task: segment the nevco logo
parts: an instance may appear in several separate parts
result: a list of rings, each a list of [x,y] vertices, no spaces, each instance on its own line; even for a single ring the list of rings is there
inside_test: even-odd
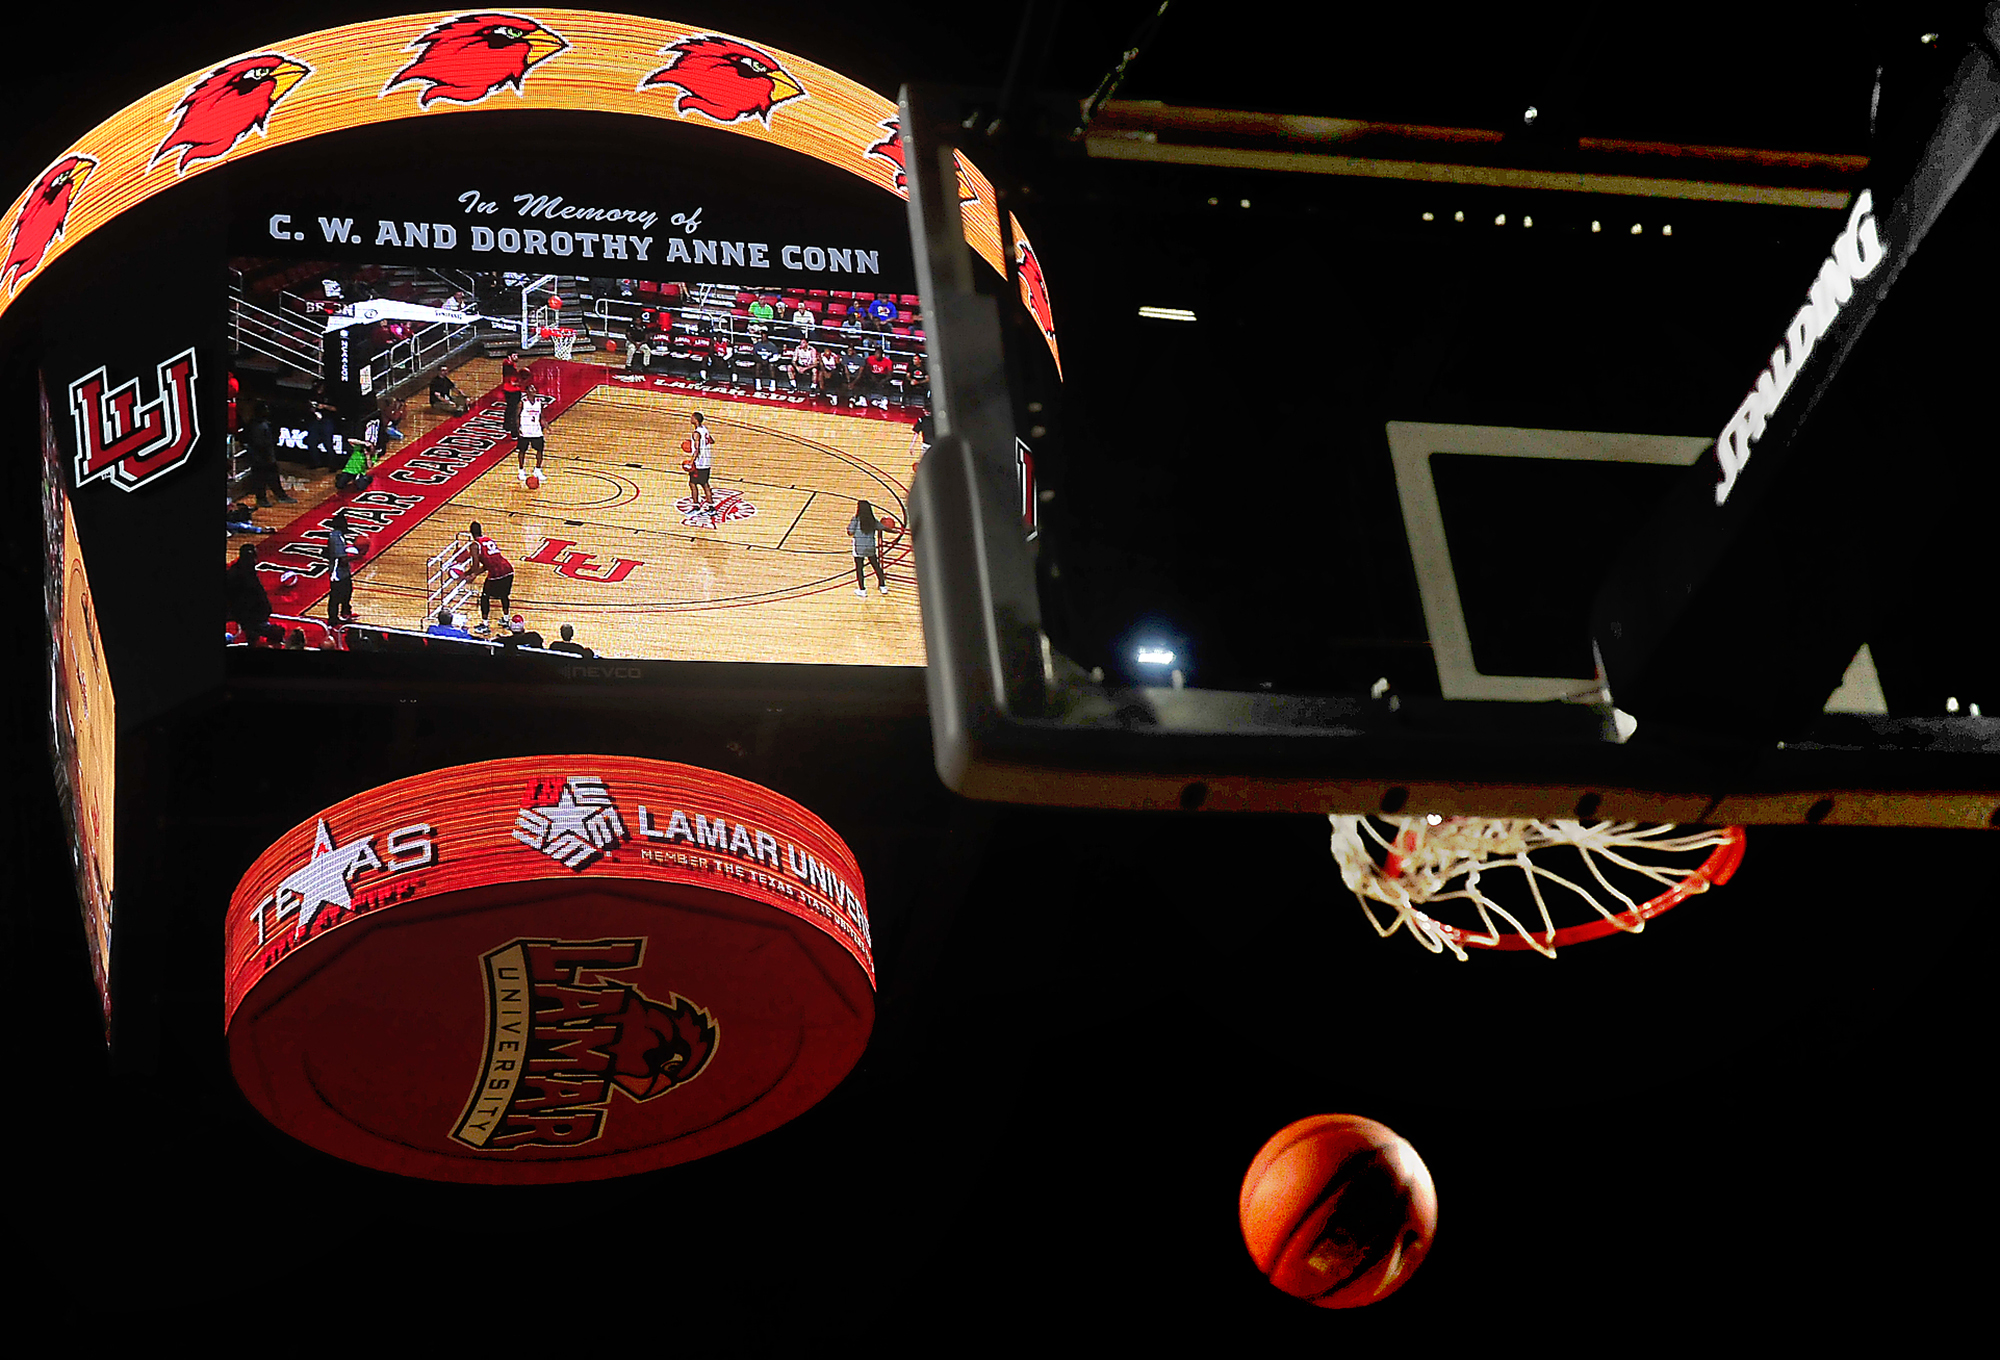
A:
[[[627,679],[636,680],[642,678],[642,668],[634,666],[611,666],[565,665],[557,668],[557,673],[566,679],[603,681]]]
[[[198,368],[192,347],[157,365],[158,396],[143,402],[137,378],[113,389],[103,365],[69,384],[69,398],[77,441],[74,481],[78,487],[103,477],[127,492],[138,489],[187,462],[200,434],[193,390]]]
[[[1852,298],[1855,283],[1873,273],[1884,255],[1868,189],[1855,195],[1849,219],[1816,276],[1805,304],[1796,313],[1763,373],[1718,437],[1716,452],[1723,472],[1714,492],[1717,506],[1724,505],[1752,451],[1817,341],[1829,331],[1843,306]]]

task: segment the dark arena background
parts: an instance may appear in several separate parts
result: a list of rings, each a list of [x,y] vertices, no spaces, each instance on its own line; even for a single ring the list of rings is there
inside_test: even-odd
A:
[[[1715,1345],[1890,1325],[1912,1350],[1951,1332],[1972,1276],[1950,1231],[1973,1187],[1979,951],[1956,937],[1993,905],[1991,836],[1936,830],[1753,826],[1737,877],[1631,938],[1460,963],[1371,931],[1329,857],[1324,816],[1081,812],[958,799],[934,768],[912,486],[932,435],[934,310],[921,294],[893,114],[906,81],[1089,97],[1143,35],[1106,117],[1148,102],[1468,133],[1467,162],[1563,174],[1590,144],[1795,152],[1784,205],[1687,204],[1669,238],[1653,202],[1468,179],[1364,185],[1316,254],[1256,253],[1254,229],[1181,229],[1196,208],[1285,204],[1281,172],[1235,167],[1203,203],[1061,230],[963,158],[956,182],[979,286],[1063,338],[1063,379],[1166,373],[1178,395],[1058,444],[1021,431],[1022,530],[1076,546],[1076,577],[1045,596],[1057,638],[1114,671],[1158,633],[1241,690],[1296,674],[1338,690],[1406,665],[1408,692],[1438,692],[1384,422],[1714,436],[1825,254],[1859,175],[1905,152],[1947,47],[1972,40],[1979,5],[1695,7],[1627,23],[1593,11],[1322,13],[1190,2],[889,9],[634,3],[627,13],[216,3],[156,23],[91,16],[91,61],[24,69],[1,183],[13,198],[1,281],[7,594],[19,603],[7,724],[5,946],[24,1095],[7,1121],[27,1271],[9,1272],[15,1318],[91,1338],[224,1331],[239,1345],[429,1335],[503,1349],[575,1330],[697,1354],[767,1354],[802,1343],[892,1352],[1436,1349],[1504,1333],[1568,1350],[1630,1348],[1684,1326]],[[773,1010],[824,1003],[745,1105],[792,1091],[774,1127],[602,1179],[520,1178],[329,1155],[224,1037],[225,1008],[294,984],[271,923],[344,903],[360,920],[454,891],[562,932],[656,900],[754,938],[736,982]],[[1437,1180],[1440,1230],[1420,1273],[1376,1307],[1320,1311],[1274,1290],[1245,1252],[1236,1197],[1259,1146],[1294,1119],[1360,1113],[1409,1139]],[[753,1027],[691,984],[658,982],[605,926],[598,967],[537,984],[647,1017],[658,1043],[593,1106],[607,1121],[712,1098]],[[1532,521],[1537,581],[1565,572],[1562,500],[1438,451],[1444,518]],[[466,955],[470,1021],[500,1073],[505,967],[561,952],[527,929]],[[1950,545],[1937,573],[1905,565],[1912,631],[1989,631]],[[434,1038],[407,972],[381,975],[373,1041],[422,1058]],[[437,33],[473,18],[523,35],[520,71],[450,66]],[[1130,331],[1132,304],[1227,296],[1230,329]],[[250,56],[273,99],[232,125],[198,82]],[[1889,702],[1941,708],[1921,667],[1878,648]],[[401,1088],[343,1094],[301,1066],[317,1101],[398,1109]],[[480,1105],[453,1086],[446,1127],[468,1148]],[[618,801],[643,776],[712,801]],[[1066,253],[1110,235],[1130,248],[1065,275]],[[1653,493],[1642,476],[1573,493],[1608,505]],[[381,836],[359,843],[342,812],[379,797]],[[1600,250],[1591,269],[1536,283],[1571,245]],[[1907,481],[1939,425],[1884,453]],[[1065,519],[1050,490],[1098,496],[1099,520]],[[1486,657],[1537,643],[1472,620]],[[724,928],[675,938],[686,977]],[[1480,245],[1427,254],[1455,213]],[[520,880],[474,875],[505,852],[535,861]],[[682,881],[699,844],[732,881]],[[587,877],[622,855],[643,890]],[[1608,514],[1564,542],[1616,546]],[[1249,242],[1224,269],[1198,245]],[[695,71],[714,57],[749,94]]]

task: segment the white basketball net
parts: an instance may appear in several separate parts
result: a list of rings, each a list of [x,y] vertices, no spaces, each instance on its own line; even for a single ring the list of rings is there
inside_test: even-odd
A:
[[[1659,857],[1711,850],[1742,841],[1740,827],[1684,832],[1676,825],[1419,816],[1388,818],[1331,814],[1331,849],[1346,885],[1357,897],[1378,935],[1385,939],[1403,927],[1429,951],[1468,959],[1466,948],[1528,948],[1554,959],[1557,943],[1618,931],[1639,934],[1647,919],[1712,884],[1700,869],[1657,862]],[[1518,870],[1526,880],[1527,902],[1510,911],[1487,892],[1488,877],[1500,869]],[[1583,884],[1536,861],[1535,855],[1558,847],[1574,848],[1592,881]],[[1460,901],[1479,917],[1481,932],[1440,922],[1421,908]],[[1550,912],[1550,896],[1560,903],[1586,903],[1595,919],[1559,931]],[[1606,877],[1607,864],[1659,886],[1659,895],[1640,901]],[[1377,905],[1392,908],[1386,926]],[[1532,915],[1537,925],[1523,924],[1523,914]]]
[[[557,329],[553,337],[553,356],[560,360],[572,360],[578,332],[572,329]]]

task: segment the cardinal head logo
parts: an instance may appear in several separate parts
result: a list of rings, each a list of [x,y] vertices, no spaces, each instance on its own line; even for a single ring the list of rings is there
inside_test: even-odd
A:
[[[892,116],[881,121],[877,126],[887,135],[866,148],[865,155],[885,162],[893,167],[893,187],[900,193],[907,193],[907,178],[904,147],[901,135],[899,118]],[[959,162],[958,153],[954,152],[954,158],[959,199],[961,203],[977,202],[978,198],[965,173],[963,164]]]
[[[99,164],[93,156],[71,154],[47,169],[26,197],[10,229],[5,257],[0,262],[0,284],[8,285],[10,297],[27,277],[39,268],[52,242],[62,239],[74,200]]]
[[[436,99],[468,104],[480,102],[504,87],[511,86],[518,95],[523,93],[525,76],[535,67],[571,46],[566,39],[533,20],[501,12],[462,16],[439,23],[414,40],[407,49],[419,54],[384,86],[383,96],[407,83],[418,82],[425,86],[418,103],[426,108]]]
[[[176,169],[182,175],[195,163],[222,158],[253,131],[265,133],[272,110],[298,84],[313,73],[311,66],[277,53],[264,53],[227,63],[191,87],[174,111],[175,125],[153,156],[153,165],[180,152]]]
[[[802,85],[769,53],[738,40],[713,35],[690,37],[660,50],[672,60],[650,74],[637,87],[642,91],[670,86],[681,91],[674,104],[678,113],[698,112],[725,125],[756,117],[769,127],[771,113],[778,104],[806,96]]]

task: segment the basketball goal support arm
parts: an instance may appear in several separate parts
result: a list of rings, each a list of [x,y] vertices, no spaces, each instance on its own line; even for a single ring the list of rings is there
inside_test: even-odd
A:
[[[1001,308],[1014,305],[1004,281],[993,292],[967,246],[956,188],[955,148],[989,123],[993,100],[982,92],[906,86],[900,100],[913,250],[927,318],[936,436],[916,475],[911,501],[936,769],[948,788],[972,798],[1050,806],[1320,812],[1422,811],[1670,822],[1822,822],[1982,826],[1993,812],[1993,797],[1963,772],[1963,737],[1912,726],[1894,733],[1896,764],[1866,796],[1824,799],[1843,765],[1838,743],[1765,749],[1752,760],[1719,765],[1696,751],[1628,744],[1608,707],[1443,700],[1410,696],[1310,695],[1104,686],[1060,654],[1044,630],[1032,548],[1023,532],[1014,468],[1014,415],[1005,359]],[[1005,222],[1011,195],[997,162],[995,210]],[[967,158],[995,163],[1002,148],[980,141]]]
[[[1927,411],[1974,395],[1954,388],[1948,357],[1974,338],[1938,326],[1979,327],[1985,321],[1962,296],[1969,279],[1991,274],[1989,229],[1972,225],[2000,179],[2000,4],[1991,4],[1939,96],[1937,118],[1906,174],[1857,193],[1816,274],[1797,279],[1802,306],[1742,404],[1658,515],[1632,538],[1596,597],[1591,632],[1603,672],[1620,707],[1640,718],[1642,729],[1749,749],[1807,735],[1892,593],[1881,585],[1895,552],[1896,500],[1921,477],[1937,488],[1949,485],[1950,450],[1924,448],[1921,474],[1915,465]],[[1976,173],[1983,193],[1963,192]]]

